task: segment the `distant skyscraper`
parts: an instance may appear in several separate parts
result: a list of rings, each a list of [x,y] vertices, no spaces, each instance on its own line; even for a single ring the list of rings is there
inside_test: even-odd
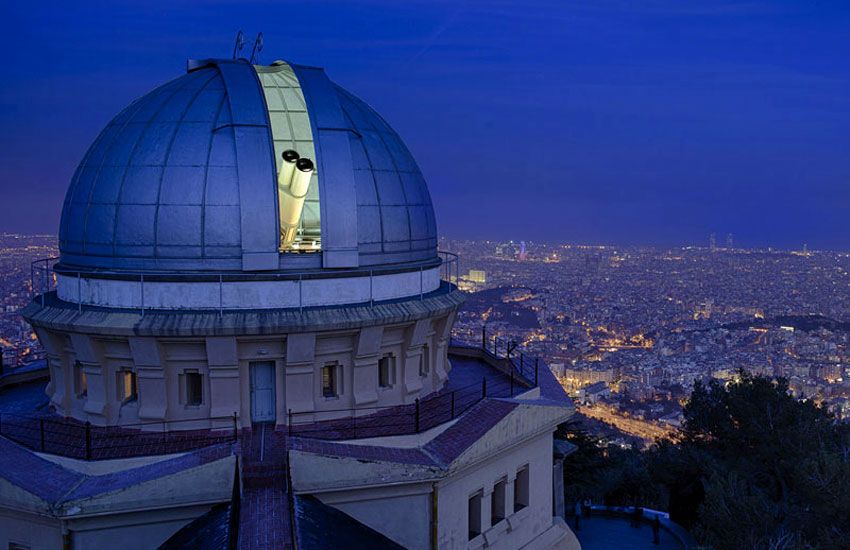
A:
[[[470,270],[468,277],[470,281],[477,283],[482,283],[480,284],[486,283],[486,272],[483,270]]]
[[[711,252],[717,251],[716,250],[716,233],[711,232],[709,239],[709,247]]]
[[[734,249],[733,235],[732,233],[728,233],[726,237],[726,246],[727,250],[731,250],[730,251]]]
[[[525,261],[526,259],[526,248],[525,241],[521,241],[520,245],[520,249],[519,260],[521,261]]]
[[[587,272],[592,273],[598,273],[600,268],[601,258],[599,254],[585,254],[585,267]]]
[[[807,244],[805,242],[803,245],[803,251],[802,249],[803,254],[807,254],[808,252],[807,248]]]

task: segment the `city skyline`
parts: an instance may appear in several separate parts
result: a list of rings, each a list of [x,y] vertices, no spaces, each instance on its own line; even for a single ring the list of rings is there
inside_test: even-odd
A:
[[[157,8],[142,4],[69,6],[9,6],[9,41],[28,45],[26,56],[10,49],[5,54],[2,125],[0,189],[7,198],[0,231],[56,232],[64,192],[85,149],[116,110],[155,84],[172,79],[185,69],[176,59],[230,54],[237,30],[244,29],[250,43],[259,30],[266,37],[261,59],[281,55],[325,67],[341,83],[362,90],[362,97],[411,139],[408,143],[432,188],[440,232],[451,237],[569,241],[593,244],[704,245],[709,233],[733,234],[738,247],[849,250],[844,238],[850,227],[841,210],[850,196],[844,189],[850,168],[845,155],[850,108],[845,100],[850,84],[850,40],[843,32],[850,13],[842,6],[808,6],[797,3],[694,2],[686,7],[668,0],[633,7],[605,2],[511,4],[487,2],[400,5],[374,1],[355,5],[341,3],[273,5],[259,1],[248,5],[224,2],[169,7],[169,18],[158,17]],[[275,15],[307,22],[282,32],[266,24]],[[504,162],[506,150],[516,162]]]

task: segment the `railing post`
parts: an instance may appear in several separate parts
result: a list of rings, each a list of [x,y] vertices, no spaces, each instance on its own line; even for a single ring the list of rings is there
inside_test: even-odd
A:
[[[91,435],[91,425],[90,421],[86,421],[85,428],[85,446],[86,460],[91,460],[92,456]]]
[[[513,371],[511,371],[510,376],[510,397],[514,396],[513,395],[514,387],[514,375]]]
[[[238,441],[238,428],[237,413],[235,410],[233,413],[233,422],[234,436],[233,438],[234,442]]]
[[[223,277],[222,273],[219,273],[219,316],[223,318]]]
[[[424,300],[423,277],[423,268],[424,267],[420,266],[420,301]]]
[[[486,398],[486,377],[482,377],[482,399],[485,398]]]
[[[289,436],[293,436],[293,417],[292,408],[288,409],[288,430]]]
[[[303,290],[302,292],[303,284],[303,274],[299,274],[298,286],[299,298],[299,313],[303,313]]]
[[[141,314],[143,317],[145,313],[144,288],[144,274],[140,274],[140,286],[141,310]]]
[[[454,419],[455,415],[455,391],[451,391],[451,419]]]
[[[370,285],[370,307],[373,307],[374,303],[373,288],[373,270],[370,270],[369,275],[370,273],[370,279],[369,277]]]
[[[486,349],[486,325],[482,325],[482,349]]]
[[[524,355],[521,351],[520,353],[520,367],[519,372],[521,376],[523,375],[524,357]]]
[[[41,453],[45,452],[45,437],[44,420],[42,417],[40,420],[39,418],[40,428],[40,443]]]
[[[81,311],[81,273],[77,271],[77,277],[78,285],[77,283],[78,291],[78,311],[82,312]]]
[[[538,359],[540,359],[536,357],[535,360],[534,383],[536,388],[538,385]]]
[[[418,397],[415,401],[415,432],[418,433],[420,432],[420,400]]]

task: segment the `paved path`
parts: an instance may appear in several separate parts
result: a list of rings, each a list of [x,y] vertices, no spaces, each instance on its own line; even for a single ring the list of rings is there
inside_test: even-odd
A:
[[[290,518],[290,504],[287,492],[286,473],[286,437],[284,432],[275,430],[269,425],[261,425],[241,432],[243,483],[241,505],[238,549],[243,550],[288,550],[293,548]]]

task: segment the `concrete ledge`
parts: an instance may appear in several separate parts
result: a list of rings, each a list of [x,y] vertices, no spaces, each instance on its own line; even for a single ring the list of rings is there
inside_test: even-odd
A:
[[[45,361],[44,367],[32,369],[24,368],[5,373],[0,378],[0,389],[7,387],[38,380],[44,380],[49,379],[49,371]]]
[[[43,308],[39,296],[22,311],[22,317],[34,326],[66,332],[93,332],[104,335],[147,336],[239,336],[340,330],[407,322],[447,314],[457,309],[465,300],[463,293],[455,290],[451,292],[438,291],[429,295],[373,305],[341,306],[299,310],[292,309],[232,311],[151,311],[125,310],[84,306],[79,309],[77,305],[59,300],[54,293],[46,294]]]
[[[668,513],[645,508],[643,508],[643,513],[641,517],[641,521],[650,525],[656,515],[659,517],[661,528],[669,533],[686,549],[696,546],[696,541],[692,535],[682,526],[671,521]],[[625,507],[603,506],[595,505],[590,507],[593,514],[601,516],[631,518],[633,513],[633,508],[629,507]]]

